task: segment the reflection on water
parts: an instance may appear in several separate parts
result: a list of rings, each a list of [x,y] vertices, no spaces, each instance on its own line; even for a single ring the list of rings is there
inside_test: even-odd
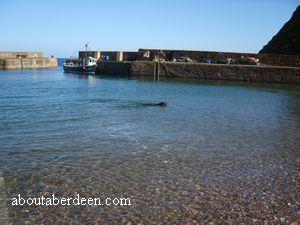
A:
[[[297,217],[297,191],[299,187],[299,148],[300,126],[300,86],[267,84],[189,80],[162,80],[156,83],[146,79],[129,79],[97,77],[89,75],[63,74],[59,67],[57,70],[44,70],[0,71],[0,175],[0,198],[7,195],[10,199],[18,194],[29,197],[55,194],[59,196],[74,196],[77,192],[83,197],[107,197],[122,196],[132,198],[132,205],[128,207],[97,207],[79,206],[39,207],[35,206],[17,207],[10,206],[10,201],[0,209],[0,215],[8,215],[2,221],[21,224],[25,221],[29,224],[128,224],[147,224],[189,224],[231,221],[235,223],[262,221],[271,221],[275,223],[293,223]],[[156,103],[162,101],[168,102],[167,107],[148,107],[148,103]]]

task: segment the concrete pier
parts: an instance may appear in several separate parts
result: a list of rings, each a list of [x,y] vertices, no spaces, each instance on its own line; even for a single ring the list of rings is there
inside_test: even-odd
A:
[[[128,76],[151,76],[156,80],[160,77],[169,77],[174,78],[178,77],[185,78],[211,79],[216,80],[230,80],[252,82],[270,82],[279,83],[300,84],[300,68],[298,67],[261,66],[241,65],[210,64],[198,63],[164,62],[143,61],[121,62],[103,62],[99,61],[96,70],[96,74],[101,75]]]
[[[49,68],[53,68],[57,67],[57,59],[53,57],[49,58],[45,58],[41,52],[0,52],[0,69],[8,70],[15,69],[30,69]]]

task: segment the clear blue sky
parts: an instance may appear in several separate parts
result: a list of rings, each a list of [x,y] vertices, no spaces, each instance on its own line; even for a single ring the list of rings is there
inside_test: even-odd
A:
[[[85,42],[90,41],[90,49],[103,50],[131,50],[135,51],[139,48],[152,48],[198,50],[209,50],[247,52],[258,52],[278,31],[291,16],[296,7],[300,4],[300,0],[97,0],[12,0],[0,0],[0,51],[42,51],[47,55],[53,54],[58,57],[67,57],[76,55],[78,50],[82,50]]]

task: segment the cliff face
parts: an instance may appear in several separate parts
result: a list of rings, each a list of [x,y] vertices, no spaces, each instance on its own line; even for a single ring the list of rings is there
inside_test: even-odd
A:
[[[296,10],[293,14],[291,18],[281,29],[271,40],[259,53],[276,54],[298,55],[300,55],[300,6],[298,6]]]

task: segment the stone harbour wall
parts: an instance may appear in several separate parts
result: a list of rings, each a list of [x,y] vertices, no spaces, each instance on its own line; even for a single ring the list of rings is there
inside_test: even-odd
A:
[[[57,67],[57,59],[52,56],[50,57],[52,58],[46,58],[44,57],[42,52],[0,52],[0,69],[8,69],[6,70],[15,69],[29,69],[48,68],[52,68]]]
[[[236,65],[205,64],[199,64],[177,63],[159,63],[159,77],[175,77],[194,78],[207,79],[226,80],[245,81],[266,82],[287,83],[300,84],[300,68],[287,67],[263,66]]]
[[[126,76],[131,76],[131,62],[123,62],[105,61],[98,61],[95,73],[99,75],[109,75]]]
[[[25,58],[44,58],[43,53],[41,52],[0,52],[0,57],[1,59],[12,58],[16,58],[20,57]]]
[[[80,58],[84,58],[87,56],[89,56],[98,59],[101,55],[104,56],[109,56],[109,61],[117,61],[117,54],[121,52],[121,51],[79,51],[78,53],[78,57]],[[122,51],[123,54],[123,61],[135,61],[137,58],[137,52],[131,51]]]
[[[8,70],[15,69],[30,69],[49,68],[53,68],[57,67],[57,59],[55,58],[9,58],[5,59],[0,59],[0,69],[4,69]]]
[[[248,53],[226,52],[204,51],[199,51],[177,50],[168,50],[148,49],[144,49],[150,51],[150,60],[153,60],[157,54],[161,51],[165,53],[166,57],[170,60],[173,58],[178,58],[183,56],[188,57],[198,62],[204,62],[206,58],[210,58],[213,63],[216,63],[219,59],[223,60],[229,58],[234,59],[244,57],[254,57],[259,59],[260,63],[273,66],[281,66],[296,67],[300,67],[300,55],[291,55],[269,54],[264,54]]]
[[[0,70],[6,69],[5,68],[5,60],[4,59],[0,59]]]
[[[208,57],[212,63],[216,63],[220,60],[224,60],[228,58],[235,59],[243,57],[253,57],[258,58],[261,64],[275,66],[300,67],[300,55],[291,55],[269,54],[243,53],[231,52],[200,51],[182,50],[169,50],[147,49],[140,49],[139,52],[127,51],[122,51],[124,61],[145,61],[146,59],[141,58],[140,50],[145,50],[149,51],[150,55],[147,61],[152,61],[159,52],[163,52],[165,54],[167,61],[172,61],[173,58],[177,59],[181,57],[188,57],[198,62],[204,62]],[[100,55],[109,56],[109,61],[117,61],[117,55],[120,51],[79,51],[79,58],[90,56],[99,59]]]
[[[300,68],[292,67],[266,66],[235,65],[212,64],[196,63],[163,62],[142,61],[135,61],[131,62],[98,62],[96,74],[101,75],[128,76],[150,76],[155,79],[159,79],[159,77],[167,77],[174,78],[178,77],[187,78],[209,79],[220,80],[230,80],[252,82],[272,82],[279,83],[300,84]]]

